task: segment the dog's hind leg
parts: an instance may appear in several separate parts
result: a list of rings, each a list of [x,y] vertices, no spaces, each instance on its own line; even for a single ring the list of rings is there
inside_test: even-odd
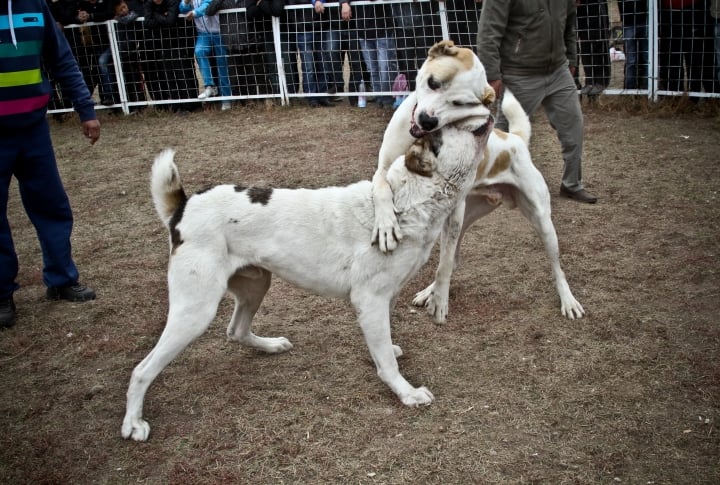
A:
[[[521,213],[527,218],[542,241],[552,269],[557,291],[561,301],[561,314],[569,319],[581,318],[585,312],[582,306],[574,297],[561,267],[558,239],[551,217],[550,198],[547,187],[543,180],[539,180],[524,191],[520,186],[516,198]]]
[[[147,440],[150,432],[150,426],[142,417],[144,399],[147,389],[164,368],[183,350],[193,341],[205,332],[214,318],[220,301],[225,292],[225,287],[208,278],[195,280],[189,285],[187,278],[180,280],[177,274],[173,276],[172,263],[169,280],[179,282],[175,285],[169,284],[169,308],[166,326],[154,348],[133,370],[127,393],[127,405],[121,431],[123,437],[141,441]]]
[[[229,339],[250,347],[269,353],[278,353],[286,351],[292,348],[291,342],[284,337],[271,338],[267,337],[259,337],[252,332],[252,320],[271,284],[271,272],[254,266],[238,272],[231,277],[228,283],[228,290],[235,299],[235,307],[232,318],[227,328],[227,335]]]
[[[434,399],[432,393],[425,387],[414,388],[400,373],[396,357],[402,353],[399,347],[392,344],[390,326],[390,319],[389,302],[387,297],[381,296],[371,290],[365,289],[359,291],[354,289],[351,293],[351,300],[357,311],[360,326],[372,358],[376,366],[378,375],[383,382],[388,385],[406,406],[415,407],[422,405],[429,405]]]

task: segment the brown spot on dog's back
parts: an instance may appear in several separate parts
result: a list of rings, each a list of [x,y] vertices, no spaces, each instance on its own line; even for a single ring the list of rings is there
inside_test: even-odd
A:
[[[247,190],[249,199],[253,203],[259,203],[263,205],[267,205],[271,197],[273,190],[272,188],[252,187]]]
[[[500,138],[500,139],[505,140],[508,138],[508,133],[502,130],[498,129],[493,129],[494,134]]]
[[[501,151],[496,158],[488,176],[490,178],[494,177],[501,173],[505,171],[510,167],[511,161],[511,155],[506,151]]]
[[[479,163],[476,172],[476,179],[482,177],[486,169],[489,158],[489,150],[487,146],[487,144],[484,149],[483,155],[482,158]]]

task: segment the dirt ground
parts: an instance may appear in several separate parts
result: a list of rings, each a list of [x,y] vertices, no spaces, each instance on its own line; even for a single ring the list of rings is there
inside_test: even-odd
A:
[[[608,108],[601,103],[586,109],[585,179],[589,190],[601,197],[597,206],[583,205],[557,197],[561,164],[556,136],[541,115],[533,123],[532,153],[552,192],[553,215],[569,284],[588,313],[581,321],[563,319],[542,245],[520,213],[501,208],[472,227],[462,246],[463,265],[454,273],[448,322],[441,327],[410,303],[414,294],[431,282],[437,253],[403,291],[393,312],[393,338],[405,351],[400,368],[411,384],[429,386],[437,400],[428,408],[408,409],[379,381],[349,303],[315,297],[276,279],[255,321],[257,334],[288,337],[295,346],[289,353],[267,356],[226,341],[225,332],[232,305],[224,300],[214,325],[163,372],[148,392],[144,412],[153,429],[146,444],[122,440],[120,430],[130,372],[155,344],[166,318],[167,234],[152,208],[148,185],[151,160],[163,147],[174,146],[184,183],[190,193],[216,182],[305,187],[345,184],[372,176],[382,133],[391,113],[373,108],[240,107],[230,112],[208,111],[181,117],[149,112],[126,118],[104,115],[101,142],[89,148],[75,119],[52,127],[60,167],[75,212],[74,251],[83,282],[97,289],[98,299],[85,305],[45,301],[39,245],[13,185],[9,213],[20,262],[17,325],[0,335],[0,483],[66,484],[71,483],[250,483],[257,484],[543,483],[720,484],[720,278],[719,115],[690,110],[679,115],[659,110]]]

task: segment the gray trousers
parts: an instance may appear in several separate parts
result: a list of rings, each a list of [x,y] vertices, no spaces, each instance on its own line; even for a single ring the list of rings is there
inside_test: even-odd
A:
[[[556,131],[561,145],[561,149],[564,165],[562,184],[571,191],[576,191],[584,188],[582,182],[582,170],[583,134],[584,130],[583,115],[575,83],[568,68],[564,66],[549,74],[534,76],[523,76],[503,75],[503,85],[511,90],[528,115],[532,115],[538,107],[542,105],[552,126]],[[500,113],[495,127],[507,131],[508,125],[507,119]]]

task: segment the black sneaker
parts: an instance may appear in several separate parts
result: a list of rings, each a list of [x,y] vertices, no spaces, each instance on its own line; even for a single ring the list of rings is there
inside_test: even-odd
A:
[[[46,294],[48,299],[53,300],[65,300],[73,302],[82,302],[96,299],[96,294],[92,289],[83,285],[78,284],[68,287],[48,287]]]
[[[10,299],[4,300],[0,300],[0,328],[8,328],[12,327],[15,323],[16,309],[12,296]]]

